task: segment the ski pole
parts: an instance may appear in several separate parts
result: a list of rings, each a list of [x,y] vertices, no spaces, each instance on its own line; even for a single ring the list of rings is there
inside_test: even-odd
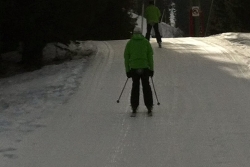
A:
[[[160,105],[156,92],[154,84],[152,77],[151,78],[151,82],[152,80],[153,87],[157,101],[157,105]]]
[[[118,104],[120,101],[121,96],[124,90],[126,85],[129,78],[127,78],[127,79],[122,90],[120,95],[117,101]]]

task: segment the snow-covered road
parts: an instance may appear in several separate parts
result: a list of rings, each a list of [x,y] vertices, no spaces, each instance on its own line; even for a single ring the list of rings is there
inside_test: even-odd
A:
[[[250,161],[250,102],[250,71],[247,65],[239,55],[240,51],[233,48],[218,38],[188,38],[164,39],[163,48],[157,48],[154,38],[151,40],[154,51],[155,70],[154,83],[161,106],[154,105],[154,117],[147,117],[142,97],[138,115],[135,119],[128,116],[131,111],[129,104],[131,81],[130,79],[119,104],[115,103],[126,81],[123,59],[123,52],[127,40],[100,42],[95,42],[99,50],[89,63],[82,77],[82,81],[77,92],[64,104],[59,107],[48,117],[37,122],[42,127],[24,136],[23,140],[5,150],[0,150],[2,152],[11,152],[10,156],[0,156],[0,167],[7,167],[132,167],[239,167],[249,167]]]

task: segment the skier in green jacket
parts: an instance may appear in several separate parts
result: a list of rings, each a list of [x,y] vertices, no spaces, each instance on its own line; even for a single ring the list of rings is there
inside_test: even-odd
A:
[[[160,18],[161,14],[159,8],[154,5],[154,1],[150,0],[149,2],[149,6],[146,8],[145,13],[145,17],[147,21],[147,28],[146,39],[150,40],[150,36],[152,28],[153,26],[155,33],[155,37],[156,35],[157,42],[160,48],[161,48],[161,42],[162,44],[161,36],[159,32],[159,28],[158,23],[160,22]]]
[[[131,96],[130,101],[132,109],[132,115],[130,116],[134,117],[136,114],[137,109],[139,105],[140,85],[140,81],[141,79],[143,89],[144,101],[145,104],[148,110],[148,115],[152,117],[152,114],[153,100],[151,87],[149,83],[149,77],[153,77],[154,73],[153,51],[151,45],[147,39],[143,36],[140,28],[139,27],[135,27],[132,38],[127,42],[124,53],[124,60],[125,64],[126,74],[128,78],[132,78],[133,83],[132,84]]]

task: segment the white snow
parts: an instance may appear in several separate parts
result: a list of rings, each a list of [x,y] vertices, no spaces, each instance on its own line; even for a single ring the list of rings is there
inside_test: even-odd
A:
[[[40,126],[36,125],[36,120],[43,118],[61,104],[65,103],[70,96],[74,94],[78,87],[82,78],[82,74],[86,67],[86,63],[88,60],[90,55],[96,53],[97,49],[92,41],[85,41],[76,46],[72,41],[68,47],[61,44],[60,45],[73,51],[73,60],[57,65],[48,65],[39,70],[18,75],[11,77],[0,79],[0,137],[1,141],[5,140],[9,142],[15,141],[12,138],[16,140],[24,133],[31,131]],[[60,59],[64,58],[67,51],[58,49],[58,53],[56,53],[56,48],[52,42],[45,47],[44,52],[45,61],[50,61],[56,57]],[[15,52],[11,52],[3,55],[4,59],[10,59],[20,60],[20,55]],[[3,147],[3,142],[0,143],[0,147]]]
[[[8,157],[15,159],[15,155],[5,153],[16,150],[12,147],[13,143],[23,140],[28,132],[37,131],[35,130],[43,125],[37,124],[38,120],[45,119],[54,116],[54,110],[68,101],[78,90],[80,83],[84,77],[86,69],[88,69],[89,59],[96,58],[97,46],[93,46],[97,43],[92,41],[82,42],[86,45],[75,46],[73,43],[70,48],[79,55],[90,54],[90,57],[85,57],[81,59],[76,59],[57,65],[48,65],[39,70],[14,76],[8,78],[0,79],[0,159]],[[249,71],[250,65],[250,33],[225,33],[205,38],[207,43],[220,45],[226,50],[230,50],[239,54],[235,56],[244,64],[247,64]],[[54,47],[50,45],[45,52],[47,60],[54,56],[56,52]],[[120,129],[123,131],[118,135],[120,142],[123,142],[123,135],[127,135],[127,129]],[[115,41],[116,45],[123,53],[124,42]],[[170,27],[168,25],[166,30],[166,36],[171,36]],[[110,107],[112,110],[112,106],[106,106],[103,104],[92,104],[95,105],[100,105],[99,108],[105,108]],[[98,48],[98,52],[107,53],[102,48]],[[186,38],[190,45],[191,45],[192,38]],[[168,38],[164,38],[164,42],[169,42]],[[181,85],[176,85],[176,88],[181,87],[182,83],[178,83]],[[109,157],[115,161],[117,157]],[[118,95],[121,92],[116,92],[114,96]],[[120,147],[117,147],[118,151],[122,151]],[[124,68],[118,65],[117,65],[117,68]],[[115,73],[112,75],[124,75]],[[219,41],[223,41],[223,43],[217,42]],[[140,24],[140,19],[137,24]],[[95,84],[102,84],[100,83],[92,83]],[[208,46],[207,50],[209,50],[209,44]],[[117,99],[110,99],[115,101]],[[198,49],[196,52],[199,53]]]

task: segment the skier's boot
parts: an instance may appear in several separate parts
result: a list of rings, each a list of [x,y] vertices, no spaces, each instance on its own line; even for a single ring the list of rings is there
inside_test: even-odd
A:
[[[132,117],[136,117],[136,112],[133,111],[130,116]]]
[[[133,106],[132,109],[131,117],[136,117],[136,115],[137,107],[134,108]]]
[[[153,110],[149,111],[148,110],[148,115],[149,117],[153,116],[152,111]]]
[[[152,111],[152,107],[147,107],[148,111],[148,115],[149,117],[153,116]]]
[[[161,48],[162,48],[161,42],[158,43],[160,49]]]

